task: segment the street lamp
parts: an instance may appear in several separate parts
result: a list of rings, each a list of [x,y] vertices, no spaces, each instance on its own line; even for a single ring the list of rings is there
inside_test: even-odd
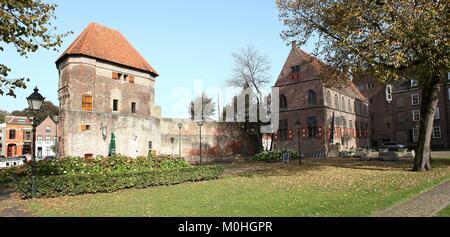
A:
[[[173,147],[175,139],[176,138],[172,137],[169,139],[171,140],[172,150],[172,158],[174,155],[174,147]]]
[[[179,157],[181,157],[181,131],[183,124],[181,123],[178,124],[179,132],[179,137],[178,142],[179,144],[178,143],[179,147]]]
[[[32,119],[32,137],[33,135],[32,144],[32,150],[31,148],[32,156],[32,196],[35,197],[36,195],[36,156],[35,152],[36,146],[36,128],[37,124],[36,117],[37,112],[39,112],[43,103],[45,99],[39,92],[38,88],[36,87],[33,92],[27,99],[29,107],[29,109],[32,113],[34,115]]]
[[[202,126],[204,125],[203,121],[199,121],[197,124],[199,127],[199,136],[200,152],[200,166],[202,163]]]
[[[296,123],[295,124],[296,129],[297,127],[298,133],[298,143],[299,159],[299,165],[301,165],[302,156],[301,149],[301,123],[299,119],[298,119]]]
[[[56,149],[56,153],[55,155],[58,160],[59,158],[59,141],[58,128],[59,120],[59,116],[54,116],[53,118],[56,124],[56,138],[55,143]]]

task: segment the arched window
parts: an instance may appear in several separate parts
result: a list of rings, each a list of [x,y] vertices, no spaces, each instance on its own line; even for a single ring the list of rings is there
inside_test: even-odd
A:
[[[280,110],[283,110],[288,108],[288,106],[287,97],[283,94],[281,95],[280,96]]]
[[[317,97],[316,93],[312,90],[309,90],[308,92],[308,96],[307,101],[308,99],[308,105],[316,105],[317,103]]]
[[[342,96],[342,101],[341,99],[342,106],[341,108],[344,112],[346,109],[345,99],[344,96]]]
[[[339,109],[339,98],[337,94],[335,94],[335,108],[338,109]]]
[[[332,106],[331,95],[330,91],[327,91],[326,97],[327,105],[331,107]]]
[[[348,111],[350,112],[354,112],[352,110],[351,103],[350,99],[348,99]]]

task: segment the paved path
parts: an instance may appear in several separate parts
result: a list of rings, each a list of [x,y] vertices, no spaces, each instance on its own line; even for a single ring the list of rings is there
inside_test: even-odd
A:
[[[450,181],[446,182],[418,195],[407,201],[399,204],[391,208],[387,209],[375,214],[376,217],[431,217],[435,216],[443,209],[447,207],[450,203]]]
[[[0,189],[0,217],[31,217],[32,215],[22,207],[24,206],[20,204],[20,199],[14,189]]]

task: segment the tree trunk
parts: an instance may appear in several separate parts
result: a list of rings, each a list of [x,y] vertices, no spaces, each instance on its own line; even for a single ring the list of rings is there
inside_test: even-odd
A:
[[[434,115],[438,104],[439,98],[440,87],[439,80],[439,76],[426,82],[422,87],[421,119],[420,124],[419,134],[419,138],[416,156],[414,162],[413,171],[418,171],[418,172],[431,170],[430,156],[431,144],[431,139],[433,130],[434,120]]]

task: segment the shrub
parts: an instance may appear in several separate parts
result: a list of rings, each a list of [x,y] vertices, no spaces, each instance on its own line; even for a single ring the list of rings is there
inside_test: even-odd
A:
[[[174,169],[163,169],[144,172],[105,173],[91,174],[85,174],[63,175],[38,177],[36,185],[37,189],[37,197],[54,197],[70,195],[76,195],[113,192],[123,189],[134,188],[145,188],[153,186],[172,185],[187,182],[192,182],[216,179],[222,174],[223,168],[216,166],[202,166],[198,167],[193,167]],[[17,189],[23,199],[32,198],[31,187],[31,179],[27,177],[18,178]]]
[[[253,159],[257,161],[277,161],[282,160],[284,151],[280,150],[275,150],[277,151],[265,151],[261,153],[254,156]],[[287,151],[289,155],[290,159],[298,159],[299,157],[299,152],[291,149],[287,150]]]
[[[97,157],[93,159],[86,159],[78,157],[67,157],[59,160],[41,161],[37,162],[36,167],[37,175],[40,176],[62,175],[71,174],[91,174],[110,173],[133,172],[143,172],[158,169],[177,169],[190,167],[189,163],[180,157],[162,156],[154,157],[150,156],[140,157],[136,159],[120,155],[107,158],[101,157]],[[31,175],[31,164],[28,164],[22,167],[13,168],[5,170],[0,170],[0,178],[9,178],[29,176]]]

